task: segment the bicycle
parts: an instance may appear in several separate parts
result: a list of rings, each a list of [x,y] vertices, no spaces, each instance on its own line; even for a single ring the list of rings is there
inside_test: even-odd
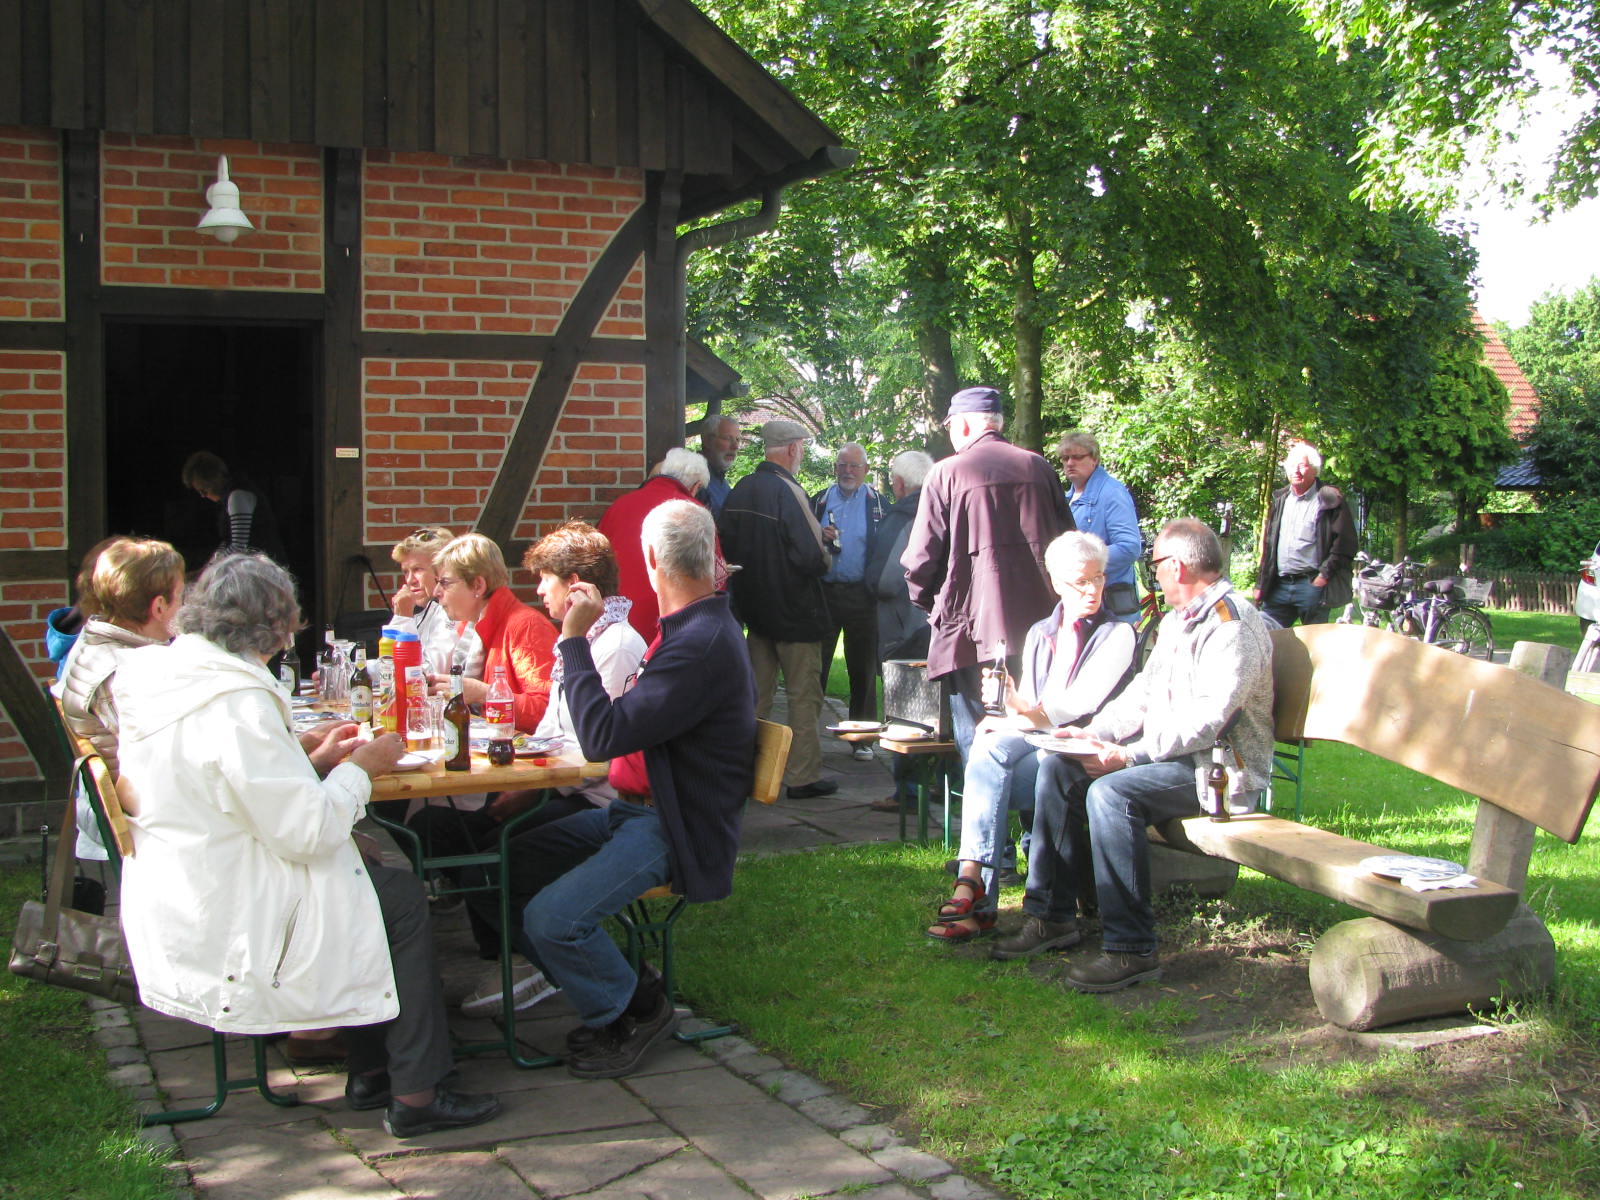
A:
[[[1141,583],[1145,593],[1140,603],[1134,627],[1136,639],[1134,662],[1136,669],[1142,669],[1152,648],[1163,616],[1165,612],[1161,590],[1155,579],[1153,560],[1153,538],[1146,538],[1146,544],[1152,547],[1141,555],[1138,561],[1138,570]]]
[[[1356,559],[1357,569],[1353,599],[1338,619],[1339,623],[1352,623],[1358,599],[1362,625],[1380,627],[1471,657],[1492,661],[1494,648],[1492,622],[1481,607],[1490,586],[1476,581],[1448,578],[1430,581],[1422,580],[1423,565],[1409,558],[1390,565],[1361,552]]]

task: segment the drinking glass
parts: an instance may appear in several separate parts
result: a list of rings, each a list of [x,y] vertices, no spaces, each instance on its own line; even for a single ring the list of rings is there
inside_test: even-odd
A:
[[[406,735],[407,751],[429,750],[433,748],[434,728],[432,715],[426,703],[414,703],[407,706]]]

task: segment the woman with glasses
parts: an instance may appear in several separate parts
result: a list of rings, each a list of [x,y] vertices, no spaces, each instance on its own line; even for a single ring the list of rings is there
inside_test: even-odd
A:
[[[1068,498],[1077,530],[1095,534],[1108,545],[1107,580],[1103,604],[1116,618],[1132,623],[1137,621],[1139,602],[1135,578],[1136,563],[1144,547],[1134,502],[1127,486],[1110,476],[1100,464],[1101,454],[1098,440],[1087,429],[1074,429],[1063,435],[1057,450],[1069,485]]]
[[[1060,601],[1050,615],[1029,629],[1023,650],[1021,680],[1005,689],[1006,717],[988,717],[979,725],[967,762],[962,796],[961,837],[955,889],[926,932],[929,937],[950,942],[967,941],[993,930],[997,917],[999,853],[1009,844],[1009,813],[1031,810],[1040,752],[1027,742],[1026,733],[1076,722],[1098,710],[1129,677],[1135,641],[1132,627],[1113,618],[1102,605],[1109,548],[1093,533],[1071,532],[1058,536],[1046,549],[1045,567]]]
[[[469,533],[454,538],[436,552],[433,562],[435,581],[433,596],[452,622],[473,622],[484,652],[482,678],[463,678],[463,691],[468,705],[482,705],[497,667],[503,667],[513,698],[515,729],[532,734],[548,709],[557,629],[549,619],[517,598],[509,589],[509,570],[497,545],[483,534]],[[449,684],[448,676],[433,676],[435,694],[446,694]]]
[[[421,640],[425,665],[430,673],[447,674],[450,664],[461,662],[466,677],[481,678],[484,658],[483,646],[474,629],[451,619],[434,597],[437,579],[434,567],[434,554],[454,539],[452,531],[443,527],[421,527],[393,546],[391,556],[401,569],[402,584],[390,600],[395,616],[391,623],[399,632],[416,632]]]

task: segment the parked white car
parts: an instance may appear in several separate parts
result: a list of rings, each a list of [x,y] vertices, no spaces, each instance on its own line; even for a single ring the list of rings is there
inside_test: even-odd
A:
[[[1581,630],[1586,631],[1590,624],[1600,619],[1600,587],[1595,578],[1600,571],[1600,544],[1597,544],[1593,555],[1581,563],[1579,579],[1574,607],[1574,612],[1579,621]]]

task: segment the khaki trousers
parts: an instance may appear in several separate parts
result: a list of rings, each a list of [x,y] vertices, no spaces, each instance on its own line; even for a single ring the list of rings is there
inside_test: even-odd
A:
[[[747,643],[757,691],[757,717],[765,720],[771,711],[779,673],[783,676],[788,703],[788,725],[794,733],[785,773],[785,782],[790,786],[802,786],[815,782],[821,774],[821,758],[818,725],[822,703],[820,679],[820,647],[818,643],[780,642],[747,633]]]

